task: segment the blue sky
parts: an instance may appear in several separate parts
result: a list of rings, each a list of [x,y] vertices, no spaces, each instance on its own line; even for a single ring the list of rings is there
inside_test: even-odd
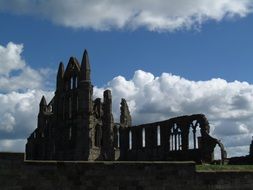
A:
[[[252,36],[253,30],[253,16],[250,15],[245,18],[235,18],[231,20],[228,19],[222,22],[210,21],[203,24],[199,30],[183,30],[172,32],[150,32],[145,29],[129,30],[95,31],[91,29],[79,29],[67,28],[54,24],[47,20],[21,15],[15,15],[7,13],[2,13],[0,19],[2,26],[0,40],[3,45],[11,41],[24,44],[25,48],[23,55],[26,61],[34,68],[49,67],[56,70],[60,60],[66,63],[71,55],[78,57],[80,60],[84,48],[88,49],[92,63],[93,77],[94,83],[99,86],[104,84],[113,77],[117,75],[122,75],[128,78],[132,77],[134,70],[141,69],[159,75],[163,72],[170,72],[194,80],[206,80],[215,77],[220,77],[230,81],[238,80],[243,81],[253,82],[251,75],[251,64],[253,61],[253,40]]]
[[[117,119],[119,113],[118,106],[121,97],[125,97],[128,101],[135,123],[144,123],[184,114],[203,113],[210,119],[212,135],[222,140],[228,148],[229,155],[247,154],[250,141],[253,134],[253,79],[252,74],[253,50],[253,0],[212,0],[190,2],[183,0],[159,0],[155,4],[152,0],[145,3],[141,0],[126,2],[122,1],[105,3],[105,1],[78,0],[74,1],[67,0],[63,5],[60,0],[36,1],[0,0],[0,102],[3,106],[0,110],[0,150],[12,151],[20,151],[24,149],[25,138],[36,126],[37,105],[43,93],[49,100],[53,93],[55,86],[55,80],[58,64],[62,61],[67,64],[70,56],[76,56],[80,61],[84,49],[88,49],[92,70],[92,81],[96,87],[94,91],[95,96],[100,96],[103,89],[108,88],[112,89],[114,100],[114,112]],[[26,121],[31,117],[35,121]]]

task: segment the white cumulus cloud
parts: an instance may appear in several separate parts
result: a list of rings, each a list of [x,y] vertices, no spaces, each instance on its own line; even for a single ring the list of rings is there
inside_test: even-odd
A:
[[[50,71],[45,69],[37,70],[36,70],[32,68],[22,59],[21,55],[23,51],[23,45],[21,44],[16,44],[12,42],[10,42],[5,46],[7,47],[0,45],[0,92],[8,92],[20,90],[27,90],[28,88],[33,89],[40,89],[44,87],[43,81],[46,75],[45,71]]]
[[[237,81],[231,82],[221,79],[213,79],[205,81],[193,81],[168,73],[164,73],[157,77],[150,73],[138,69],[135,73],[132,79],[128,80],[121,76],[116,77],[104,87],[112,90],[114,114],[115,118],[119,118],[119,105],[122,97],[126,98],[129,104],[134,124],[138,124],[162,120],[181,115],[189,115],[197,113],[202,113],[206,115],[209,120],[211,127],[211,134],[222,141],[228,149],[229,156],[240,155],[244,155],[248,154],[249,145],[253,134],[253,85],[246,82],[241,82]],[[102,88],[95,88],[95,94],[101,94]]]
[[[22,53],[23,49],[23,45],[21,44],[15,44],[11,42],[9,43],[8,43],[6,47],[2,46],[0,46],[0,58],[1,56],[0,65],[0,75],[2,75],[9,76],[10,72],[14,70],[22,69],[25,65],[25,61],[23,60],[22,59],[20,55]]]
[[[64,2],[61,0],[38,0],[34,1],[26,0],[0,0],[0,11],[11,12],[18,14],[25,14],[34,15],[48,19],[55,23],[69,27],[78,28],[91,28],[97,30],[126,29],[124,28],[133,29],[143,27],[153,31],[172,31],[180,29],[188,29],[198,27],[203,23],[208,20],[220,21],[225,18],[243,17],[252,12],[253,0],[196,0],[192,1],[186,0],[127,0],[73,0],[65,0]]]
[[[8,132],[13,131],[13,127],[15,124],[15,119],[11,113],[3,113],[3,114],[0,120],[0,130],[2,130]]]
[[[25,138],[24,134],[28,135],[36,126],[37,120],[37,116],[41,97],[44,95],[50,99],[54,93],[48,91],[38,90],[32,89],[34,90],[29,90],[25,92],[12,92],[5,94],[0,94],[0,106],[1,104],[0,113],[0,139],[5,137],[20,138]]]
[[[28,65],[22,57],[23,48],[23,44],[17,44],[10,42],[5,46],[0,45],[0,118],[0,151],[24,151],[25,140],[34,129],[36,127],[38,110],[39,103],[42,95],[46,95],[46,97],[51,98],[53,93],[47,90],[43,90],[44,86],[43,82],[48,78],[46,76],[52,71],[46,68],[39,70],[35,70]]]

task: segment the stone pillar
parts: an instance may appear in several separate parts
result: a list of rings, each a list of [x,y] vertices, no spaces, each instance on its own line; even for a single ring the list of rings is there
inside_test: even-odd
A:
[[[103,160],[114,160],[114,129],[113,131],[114,125],[114,121],[112,113],[112,99],[111,92],[110,90],[106,90],[105,92],[104,90],[104,95],[103,114],[104,112],[103,119],[102,139],[103,145],[101,151]]]

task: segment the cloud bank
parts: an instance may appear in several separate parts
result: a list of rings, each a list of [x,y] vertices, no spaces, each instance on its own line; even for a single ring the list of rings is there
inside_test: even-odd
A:
[[[184,0],[127,0],[129,1],[121,0],[66,0],[64,2],[61,0],[38,0],[34,1],[26,0],[18,1],[20,0],[0,0],[0,11],[9,12],[20,14],[36,15],[36,16],[48,19],[59,25],[76,28],[89,28],[97,30],[128,29],[145,28],[151,31],[172,31],[182,29],[200,28],[201,24],[209,20],[220,21],[225,18],[244,17],[253,11],[253,0],[196,0],[192,1]]]
[[[206,81],[193,81],[168,73],[164,73],[157,77],[147,71],[137,70],[131,80],[127,80],[123,77],[119,76],[110,81],[105,87],[112,90],[113,100],[113,106],[116,118],[119,118],[119,106],[121,97],[126,98],[129,104],[134,123],[137,124],[162,120],[181,115],[189,115],[199,113],[205,114],[209,120],[211,127],[211,134],[222,141],[228,150],[229,156],[234,155],[246,155],[249,151],[249,146],[253,132],[253,85],[243,82],[236,81],[232,82],[217,78]],[[96,96],[102,96],[102,88],[96,88],[95,91]]]
[[[9,42],[6,46],[6,47],[0,45],[0,92],[6,92],[23,90],[27,90],[28,88],[33,89],[39,89],[43,88],[43,81],[45,76],[47,76],[47,75],[50,70],[47,71],[46,69],[37,70],[33,69],[28,65],[25,62],[22,58],[21,55],[23,51],[23,45],[21,44],[14,44],[13,42]]]
[[[237,81],[231,82],[218,78],[205,81],[193,81],[168,73],[163,73],[159,76],[155,76],[151,73],[139,70],[134,73],[132,78],[128,80],[121,76],[115,77],[103,87],[94,87],[94,97],[103,97],[103,90],[108,88],[112,90],[113,102],[113,109],[116,123],[119,119],[119,109],[121,98],[124,97],[128,102],[133,119],[134,124],[147,123],[187,114],[204,113],[209,120],[211,127],[211,134],[215,137],[222,140],[230,156],[245,155],[249,153],[249,146],[253,132],[253,85],[246,82],[241,82]],[[46,96],[47,102],[53,97],[53,91],[47,90],[43,83],[50,80],[44,77],[45,72],[31,68],[22,58],[23,45],[10,43],[5,46],[0,46],[0,81],[5,78],[9,85],[0,83],[0,151],[24,151],[24,145],[28,136],[36,127],[39,102],[42,95]],[[22,82],[17,83],[15,78],[22,78]],[[32,74],[27,74],[26,69],[31,71]],[[33,84],[29,83],[34,80]]]
[[[43,82],[49,78],[45,77],[49,75],[50,69],[36,70],[32,68],[22,59],[23,45],[10,42],[5,46],[0,45],[0,106],[1,104],[0,113],[0,151],[24,151],[25,140],[27,137],[36,126],[37,121],[36,120],[40,99],[44,93],[48,97],[52,97],[52,92],[43,90],[45,88]]]

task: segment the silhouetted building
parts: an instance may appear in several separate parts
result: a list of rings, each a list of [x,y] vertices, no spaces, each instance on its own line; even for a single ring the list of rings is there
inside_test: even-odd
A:
[[[216,144],[220,147],[222,161],[226,156],[226,152],[221,142],[209,135],[210,126],[206,118],[203,114],[197,114],[189,116],[183,116],[157,122],[135,126],[132,126],[132,120],[126,100],[122,98],[121,107],[120,124],[115,124],[112,113],[112,97],[110,89],[104,92],[103,102],[100,98],[93,100],[93,87],[91,83],[90,76],[91,71],[87,52],[85,49],[81,65],[76,58],[71,57],[65,71],[63,63],[60,63],[57,75],[56,89],[54,97],[48,104],[43,96],[40,103],[40,108],[37,127],[29,137],[26,146],[26,159],[29,160],[126,160],[193,160],[197,162],[212,162],[214,159],[213,155]]]
[[[114,160],[114,153],[113,134],[114,122],[112,112],[112,106],[111,93],[108,89],[104,93],[104,102],[99,98],[92,100],[93,88],[90,78],[90,66],[87,51],[85,51],[80,65],[76,58],[71,57],[65,71],[63,63],[60,63],[58,71],[55,95],[48,105],[44,97],[42,97],[40,104],[40,110],[38,116],[38,126],[28,139],[26,147],[26,159],[55,160]]]

